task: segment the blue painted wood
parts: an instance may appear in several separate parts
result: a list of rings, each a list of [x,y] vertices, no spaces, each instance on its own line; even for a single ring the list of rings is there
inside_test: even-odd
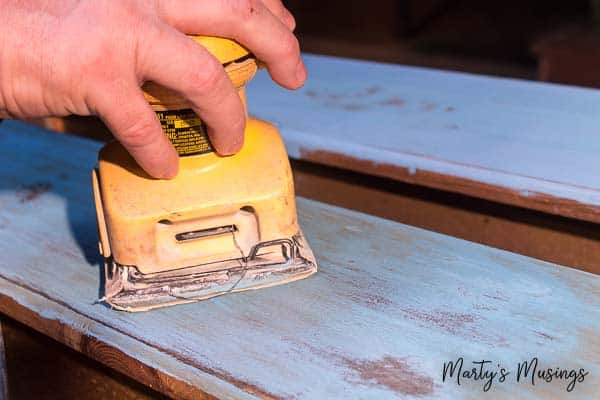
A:
[[[481,381],[442,382],[443,363],[461,356],[468,362],[486,359],[509,369],[514,373],[505,383],[495,382],[485,399],[592,398],[600,392],[600,280],[598,276],[299,198],[300,221],[321,265],[318,275],[286,286],[226,296],[199,303],[138,314],[119,313],[99,304],[100,262],[96,248],[96,228],[89,172],[95,163],[99,143],[67,136],[56,135],[16,122],[4,122],[0,132],[0,310],[86,354],[99,355],[89,349],[113,349],[122,355],[100,360],[131,375],[147,367],[164,375],[156,389],[166,391],[171,382],[180,382],[214,396],[229,399],[279,398],[284,399],[454,399],[483,397]],[[528,384],[514,382],[517,363],[536,356],[544,368],[584,368],[590,374],[567,396],[565,382]],[[119,362],[125,356],[137,359],[138,367]],[[190,392],[180,392],[177,397],[194,398]],[[47,328],[53,324],[62,327],[58,331]]]
[[[416,183],[592,221],[600,222],[600,93],[596,90],[489,77],[311,55],[306,55],[309,77],[306,86],[298,92],[286,91],[275,85],[263,71],[249,86],[249,106],[251,114],[274,123],[280,128],[290,154],[293,158],[319,162]]]

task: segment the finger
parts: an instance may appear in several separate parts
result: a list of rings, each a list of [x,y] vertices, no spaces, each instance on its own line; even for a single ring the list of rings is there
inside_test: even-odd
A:
[[[159,5],[159,13],[164,20],[177,29],[183,32],[204,35],[220,36],[234,39],[246,46],[266,65],[272,78],[281,85],[291,89],[295,89],[303,85],[306,78],[306,69],[300,55],[299,43],[293,33],[259,0],[160,0]]]
[[[145,171],[154,178],[169,179],[177,176],[178,166],[178,156],[174,148],[164,133],[157,118],[140,89],[134,81],[114,87],[105,89],[100,97],[94,100],[94,107],[95,111],[105,123],[114,135],[128,151],[140,166]]]
[[[289,30],[293,32],[296,27],[296,23],[295,19],[288,9],[284,5],[281,0],[263,0],[263,2],[270,11],[273,14],[280,19]]]
[[[141,77],[145,80],[152,81],[177,92],[188,101],[193,109],[207,125],[211,144],[220,155],[230,155],[239,151],[243,145],[246,117],[240,97],[219,61],[204,48],[183,34],[165,24],[157,27],[157,31],[146,35],[146,39],[138,45],[138,59]]]
[[[271,12],[275,16],[290,30],[293,31],[296,26],[295,18],[283,4],[281,0],[262,0],[264,4]],[[169,16],[174,5],[180,8],[188,6],[188,4],[177,4],[179,0],[158,0],[159,12],[162,17]],[[207,0],[183,0],[189,3],[193,2],[194,8],[204,7],[206,6]],[[240,3],[240,0],[229,0],[229,2],[233,4],[233,8],[238,7],[235,3]],[[188,31],[184,29],[182,30],[186,33],[196,33],[198,32]],[[224,7],[232,7],[232,5],[223,4]],[[228,0],[215,0],[223,2]],[[198,24],[197,20],[194,24]],[[261,0],[255,0],[258,2]]]

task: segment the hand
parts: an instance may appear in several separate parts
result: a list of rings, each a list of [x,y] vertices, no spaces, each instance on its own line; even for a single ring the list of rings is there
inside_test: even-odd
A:
[[[237,152],[242,147],[245,116],[240,99],[219,62],[202,47],[186,37],[185,33],[232,38],[244,45],[266,64],[272,79],[291,90],[300,87],[306,78],[306,72],[293,31],[295,27],[294,19],[279,0],[0,0],[0,117],[29,118],[50,116],[83,115],[98,115],[147,173],[158,178],[172,178],[178,173],[177,153],[164,134],[154,113],[144,98],[140,86],[146,81],[153,81],[182,94],[206,123],[211,141],[218,153],[225,155]]]

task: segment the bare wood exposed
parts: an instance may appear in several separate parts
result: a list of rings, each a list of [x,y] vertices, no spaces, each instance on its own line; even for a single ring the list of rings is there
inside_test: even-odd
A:
[[[360,398],[422,398],[427,399],[481,397],[481,384],[441,382],[442,363],[463,355],[468,361],[488,357],[510,367],[536,354],[548,367],[585,368],[592,377],[600,375],[598,337],[600,277],[376,218],[306,200],[299,199],[300,221],[321,265],[318,275],[287,286],[221,297],[205,302],[134,315],[114,311],[96,302],[101,287],[95,222],[88,172],[95,163],[99,143],[71,137],[52,135],[19,123],[9,122],[0,127],[0,255],[0,311],[174,398],[280,399],[287,398]],[[488,398],[554,398],[565,390],[563,382],[533,386],[513,383],[495,386]],[[575,389],[581,398],[592,398],[600,389],[598,380],[588,379]]]
[[[7,372],[5,352],[4,337],[2,326],[2,319],[0,316],[0,400],[8,400],[8,387]]]
[[[407,67],[394,65],[306,55],[310,79],[301,91],[292,93],[280,90],[262,73],[248,87],[250,113],[276,123],[281,130],[291,157],[369,174],[592,222],[600,223],[600,147],[599,130],[600,91],[594,90]]]
[[[297,194],[318,201],[363,212],[452,236],[590,272],[600,275],[600,225],[588,222],[549,214],[443,191],[434,190],[389,179],[378,178],[323,166],[319,164],[297,161],[292,164]]]

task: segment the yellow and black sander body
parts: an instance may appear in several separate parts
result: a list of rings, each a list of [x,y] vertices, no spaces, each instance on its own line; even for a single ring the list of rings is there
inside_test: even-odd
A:
[[[247,123],[243,148],[235,155],[223,158],[213,151],[203,123],[185,100],[169,90],[148,81],[143,88],[146,97],[156,112],[164,131],[180,154],[178,176],[170,181],[150,178],[118,142],[111,142],[100,151],[98,168],[93,171],[93,185],[99,229],[99,247],[105,262],[105,301],[115,308],[128,311],[143,311],[159,307],[191,302],[229,293],[278,285],[307,277],[317,271],[315,259],[298,225],[291,167],[280,135],[273,125],[250,118]],[[194,40],[205,47],[220,60],[246,106],[244,86],[257,72],[257,61],[247,50],[235,42],[226,39],[195,36]]]

